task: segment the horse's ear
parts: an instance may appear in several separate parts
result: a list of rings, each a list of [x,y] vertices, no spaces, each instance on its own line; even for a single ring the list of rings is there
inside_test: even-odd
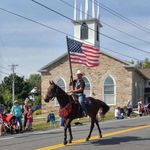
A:
[[[49,83],[51,86],[52,83],[49,79]]]
[[[52,84],[55,84],[53,80],[52,79]]]

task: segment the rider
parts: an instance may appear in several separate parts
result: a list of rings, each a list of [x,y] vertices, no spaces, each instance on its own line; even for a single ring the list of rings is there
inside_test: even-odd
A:
[[[83,73],[79,70],[77,70],[76,76],[77,74],[77,79],[73,80],[73,85],[72,84],[71,80],[69,85],[70,87],[73,86],[73,90],[72,88],[71,92],[73,93],[73,98],[76,102],[76,98],[75,100],[74,95],[78,98],[77,99],[81,106],[83,111],[83,115],[86,116],[87,116],[87,109],[84,102],[84,97],[85,97],[84,93],[85,83],[82,77],[83,75]]]

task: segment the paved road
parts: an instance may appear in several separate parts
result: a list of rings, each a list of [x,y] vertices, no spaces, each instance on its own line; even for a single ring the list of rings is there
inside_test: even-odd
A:
[[[64,147],[62,143],[63,139],[63,129],[60,129],[44,131],[28,133],[26,133],[10,136],[6,136],[0,137],[0,150],[36,150],[34,149],[46,150],[59,149],[64,150],[62,149],[69,150],[78,150],[76,149],[85,150],[89,150],[93,149],[98,150],[98,149],[103,150],[137,150],[149,150],[150,148],[150,115],[145,117],[138,118],[119,120],[108,121],[106,122],[100,123],[103,134],[103,139],[99,139],[97,138],[98,132],[96,126],[94,132],[93,130],[92,138],[89,142],[85,142],[84,138],[88,135],[89,129],[89,125],[85,125],[81,126],[73,127],[74,142],[70,145]]]

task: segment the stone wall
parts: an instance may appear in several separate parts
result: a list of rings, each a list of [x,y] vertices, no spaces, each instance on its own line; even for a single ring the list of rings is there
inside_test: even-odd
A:
[[[100,64],[98,67],[90,68],[80,65],[72,65],[74,76],[75,79],[76,77],[75,73],[78,69],[83,70],[81,71],[85,73],[85,77],[90,81],[91,87],[91,96],[103,100],[103,89],[104,79],[109,75],[113,78],[116,83],[116,104],[111,107],[122,106],[124,106],[126,103],[128,99],[132,99],[132,76],[133,78],[132,72],[127,70],[124,66],[128,65],[122,62],[123,61],[118,61],[118,60],[114,58],[104,54],[100,54]],[[49,85],[49,80],[57,81],[60,78],[62,78],[66,84],[67,90],[70,76],[69,64],[65,57],[63,60],[57,62],[54,66],[50,66],[49,71],[45,73],[42,73],[42,82],[41,86],[42,90],[42,99],[46,93],[47,89]],[[45,110],[45,111],[54,109],[55,112],[59,108],[55,106],[55,101],[51,102],[47,104],[46,103],[42,101],[43,110]]]

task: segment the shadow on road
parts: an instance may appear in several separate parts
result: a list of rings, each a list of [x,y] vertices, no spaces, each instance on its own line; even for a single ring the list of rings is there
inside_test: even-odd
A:
[[[108,145],[117,145],[123,143],[131,142],[138,141],[143,141],[148,140],[146,141],[150,140],[150,138],[143,138],[132,136],[126,136],[124,137],[114,137],[107,139],[102,139],[94,141],[90,141],[90,143],[94,144],[95,146]]]

